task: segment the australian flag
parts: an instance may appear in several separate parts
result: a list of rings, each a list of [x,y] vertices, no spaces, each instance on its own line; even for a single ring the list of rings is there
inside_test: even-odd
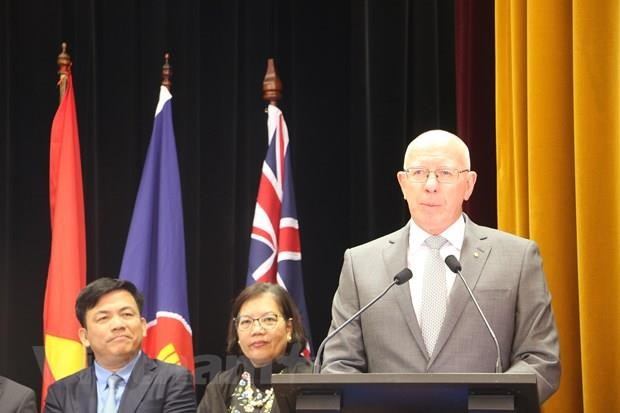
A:
[[[310,337],[310,332],[304,294],[301,261],[301,250],[290,157],[288,130],[281,111],[275,105],[268,105],[268,134],[269,144],[262,169],[256,204],[250,243],[247,285],[257,282],[266,282],[277,283],[287,289],[299,307],[302,317],[306,335]],[[306,350],[308,356],[310,351],[309,346]]]
[[[187,282],[183,214],[180,179],[172,117],[171,94],[165,86],[161,86],[159,100],[156,110],[153,129],[131,222],[119,277],[133,282],[144,295],[145,299],[143,314],[148,323],[147,336],[144,341],[143,348],[146,354],[155,359],[182,365],[193,372],[194,364],[192,338],[187,299]]]

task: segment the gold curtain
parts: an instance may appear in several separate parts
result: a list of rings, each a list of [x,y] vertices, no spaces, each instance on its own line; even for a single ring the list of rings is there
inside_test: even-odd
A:
[[[496,93],[498,200],[498,225],[501,229],[534,239],[541,248],[560,336],[562,371],[560,389],[544,406],[545,413],[592,413],[620,411],[620,240],[618,228],[620,220],[620,2],[616,0],[498,0],[495,5],[496,43]]]

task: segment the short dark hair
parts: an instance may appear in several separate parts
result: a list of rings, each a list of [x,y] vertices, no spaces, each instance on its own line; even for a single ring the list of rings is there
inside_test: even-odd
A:
[[[141,315],[142,312],[144,298],[135,285],[130,281],[106,277],[101,277],[92,282],[82,289],[77,298],[75,306],[76,315],[82,327],[86,328],[86,315],[87,311],[95,307],[102,296],[113,291],[122,290],[129,292],[136,302]]]
[[[303,326],[299,309],[294,300],[286,290],[277,284],[262,282],[258,282],[247,287],[237,296],[232,305],[231,316],[229,321],[227,343],[227,352],[231,354],[242,355],[241,349],[238,343],[239,338],[235,324],[235,319],[244,303],[261,295],[266,293],[271,294],[281,310],[283,315],[286,320],[291,319],[292,327],[291,341],[287,345],[286,352],[288,353],[293,348],[298,348],[301,352],[305,349],[307,342]]]

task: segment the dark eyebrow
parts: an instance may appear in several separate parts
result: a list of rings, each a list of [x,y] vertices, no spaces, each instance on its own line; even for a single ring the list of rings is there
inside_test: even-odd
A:
[[[260,318],[267,315],[278,315],[278,313],[273,311],[270,311],[263,313],[256,318]],[[237,317],[246,317],[255,318],[247,314],[241,314]]]
[[[110,311],[106,310],[97,310],[96,312],[92,313],[92,317],[95,318],[97,318],[101,316],[106,316],[110,314]]]

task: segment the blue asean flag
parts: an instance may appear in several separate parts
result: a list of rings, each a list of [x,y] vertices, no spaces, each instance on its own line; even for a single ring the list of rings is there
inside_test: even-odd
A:
[[[133,282],[144,295],[145,299],[143,314],[147,321],[147,335],[142,348],[149,357],[184,366],[194,372],[193,346],[187,299],[187,282],[183,214],[180,179],[172,117],[171,94],[165,86],[161,86],[159,101],[156,110],[153,129],[131,222],[119,277]]]

